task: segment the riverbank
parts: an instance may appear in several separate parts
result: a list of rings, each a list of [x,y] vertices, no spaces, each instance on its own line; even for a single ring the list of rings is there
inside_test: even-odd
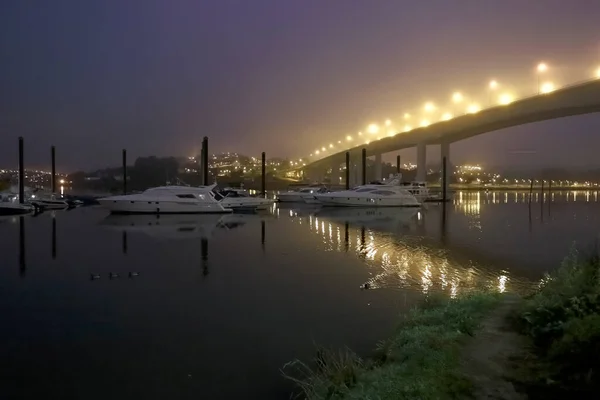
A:
[[[362,359],[350,350],[338,351],[319,349],[315,358],[309,365],[297,360],[284,366],[284,375],[295,382],[301,390],[301,397],[308,399],[458,399],[466,398],[485,399],[491,398],[509,400],[563,398],[574,395],[580,398],[589,398],[600,393],[598,374],[600,355],[600,259],[597,255],[584,258],[574,251],[556,272],[546,276],[537,288],[527,296],[505,295],[488,291],[468,294],[456,299],[428,298],[424,304],[405,315],[390,338],[379,343],[373,358]]]

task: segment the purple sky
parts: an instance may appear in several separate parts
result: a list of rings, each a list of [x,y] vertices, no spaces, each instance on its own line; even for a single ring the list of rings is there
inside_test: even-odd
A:
[[[103,0],[1,1],[0,7],[0,166],[16,165],[16,137],[25,136],[27,166],[46,166],[49,162],[49,146],[56,144],[59,168],[69,169],[119,165],[121,148],[127,148],[132,158],[141,155],[188,155],[198,149],[203,136],[209,136],[211,150],[300,157],[388,117],[397,122],[405,111],[416,109],[429,99],[443,106],[455,89],[473,95],[483,106],[489,99],[485,89],[490,77],[526,96],[536,90],[535,66],[541,59],[549,64],[548,78],[558,84],[589,78],[600,63],[600,2],[588,0],[499,1],[483,0],[236,0]],[[452,162],[472,161],[490,164],[548,164],[554,160],[560,165],[600,165],[600,115],[591,115],[530,125],[485,135],[452,145]],[[534,154],[511,154],[511,150],[535,150]],[[404,160],[414,159],[414,151],[405,151]],[[432,146],[430,160],[439,153]]]

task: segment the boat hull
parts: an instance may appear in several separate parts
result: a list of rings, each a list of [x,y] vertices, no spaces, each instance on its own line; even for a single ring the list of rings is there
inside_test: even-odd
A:
[[[275,202],[272,200],[258,198],[246,197],[241,197],[239,198],[226,198],[220,201],[223,207],[228,208],[235,210],[264,210],[270,207]]]
[[[32,213],[35,208],[29,205],[15,204],[0,204],[0,216],[21,215]]]
[[[302,195],[295,193],[283,193],[279,195],[278,194],[277,198],[279,202],[286,202],[290,203],[299,202],[304,202]]]
[[[30,202],[32,203],[32,204],[42,209],[51,210],[55,210],[68,208],[69,204],[65,201],[42,201],[35,200]]]

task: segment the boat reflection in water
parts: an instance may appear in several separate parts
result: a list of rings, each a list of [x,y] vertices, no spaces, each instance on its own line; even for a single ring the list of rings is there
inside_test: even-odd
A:
[[[366,228],[388,231],[393,229],[402,224],[409,224],[420,213],[419,209],[410,207],[411,208],[354,208],[350,209],[342,208],[323,208],[314,214],[316,218],[320,218],[329,222],[345,224],[359,225]]]
[[[245,225],[249,217],[254,217],[249,215],[239,214],[215,214],[179,215],[175,214],[173,215],[110,215],[103,219],[100,224],[109,228],[129,233],[142,233],[155,238],[173,240],[203,238],[210,238],[216,229],[222,229],[228,230]]]
[[[364,260],[368,268],[370,277],[362,287],[371,289],[380,288],[410,288],[418,290],[426,294],[435,291],[442,291],[454,298],[459,292],[482,288],[494,288],[500,292],[517,289],[521,282],[510,278],[507,271],[489,268],[473,263],[468,254],[451,257],[442,244],[426,237],[424,221],[427,210],[404,209],[365,209],[347,209],[323,210],[307,217],[290,212],[290,218],[309,229],[312,233],[322,236],[324,244],[332,251],[340,251],[352,252]]]

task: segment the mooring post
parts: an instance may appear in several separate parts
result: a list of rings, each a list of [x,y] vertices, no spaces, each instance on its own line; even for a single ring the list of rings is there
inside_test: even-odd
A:
[[[53,194],[56,193],[56,175],[55,156],[55,145],[51,146],[51,191]]]
[[[401,159],[400,155],[397,155],[396,162],[396,167],[397,173],[400,173],[401,168],[401,164],[400,163]]]
[[[20,216],[19,219],[19,267],[20,275],[24,277],[26,270],[26,254],[25,245],[26,247],[25,240],[25,221],[24,216]]]
[[[126,195],[127,193],[127,153],[126,149],[122,149],[122,159],[123,179],[123,194]]]
[[[447,160],[445,156],[442,159],[442,200],[445,204],[447,200]]]
[[[533,188],[533,184],[534,180],[532,179],[530,179],[530,189],[528,202],[530,206],[531,203],[531,200]]]
[[[345,189],[348,190],[349,190],[350,186],[350,153],[348,152],[346,152],[345,157],[345,168],[346,166],[345,175]]]
[[[52,234],[51,251],[52,259],[56,259],[57,255],[57,240],[56,235],[57,237],[56,226],[56,218],[54,215],[52,218]]]
[[[24,187],[25,182],[24,171],[24,141],[23,137],[19,137],[19,166],[19,204],[23,204],[25,200]]]
[[[366,185],[366,148],[363,148],[362,151],[361,159],[362,165],[362,185]]]
[[[261,190],[265,198],[267,197],[266,190],[266,153],[262,151],[261,158]]]
[[[205,187],[209,184],[208,179],[209,181],[209,164],[208,160],[209,156],[208,149],[208,137],[204,136],[202,143],[202,175],[203,173],[202,183]]]

